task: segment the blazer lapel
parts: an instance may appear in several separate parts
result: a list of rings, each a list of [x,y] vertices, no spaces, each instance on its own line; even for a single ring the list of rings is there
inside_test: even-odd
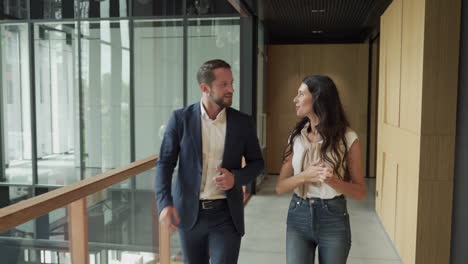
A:
[[[189,121],[189,128],[192,130],[190,134],[191,136],[192,141],[194,145],[195,153],[199,160],[200,169],[202,166],[202,158],[203,160],[202,153],[202,147],[201,126],[201,116],[200,103],[195,103],[194,106],[193,112],[192,116]]]

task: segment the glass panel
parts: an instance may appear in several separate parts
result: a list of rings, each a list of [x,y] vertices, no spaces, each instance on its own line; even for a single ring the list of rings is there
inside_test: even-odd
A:
[[[0,18],[3,19],[26,19],[28,18],[28,14],[27,5],[28,0],[3,0],[1,1],[0,2]]]
[[[130,68],[129,34],[128,21],[113,22],[107,21],[100,22],[82,22],[81,56],[82,60],[82,77],[84,108],[84,150],[86,169],[86,177],[95,175],[104,171],[130,163],[130,117],[129,102]]]
[[[257,111],[256,109],[257,117],[257,134],[263,152],[266,147],[266,116],[267,108],[265,103],[267,100],[264,78],[265,78],[266,52],[265,48],[264,31],[263,23],[259,22],[258,24],[257,63],[257,105],[256,103]]]
[[[173,110],[183,107],[183,33],[182,20],[154,20],[148,21],[135,21],[134,37],[135,49],[135,125],[136,159],[139,160],[158,153],[165,127]]]
[[[32,19],[55,19],[70,18],[74,18],[74,2],[76,1],[70,0],[30,0],[30,4],[31,16]]]
[[[159,243],[159,224],[153,190],[146,188],[134,188],[130,183],[135,182],[150,182],[153,187],[154,169],[135,176],[136,177],[123,183],[119,183],[87,197],[87,208],[88,242],[90,263],[158,263]],[[68,239],[69,215],[68,207],[56,209],[50,213],[18,226],[0,234],[0,253],[4,262],[9,264],[24,263],[71,263]],[[9,200],[11,203],[30,198],[32,192],[30,188],[0,186],[1,201]],[[38,190],[38,194],[48,191],[48,189]]]
[[[132,5],[133,11],[133,16],[174,16],[183,14],[183,0],[132,0],[133,6]]]
[[[34,36],[36,88],[37,144],[38,168],[38,184],[65,185],[78,181],[80,177],[79,132],[78,88],[77,67],[78,49],[76,23],[59,24],[54,22],[46,24],[35,24],[34,29]]]
[[[3,130],[0,134],[4,137],[0,142],[3,142],[2,155],[2,163],[0,167],[5,169],[5,171],[0,171],[0,182],[21,183],[27,184],[32,182],[32,154],[31,135],[30,82],[29,65],[28,28],[26,24],[0,24],[1,38],[1,87],[0,93],[2,101],[2,107],[0,116],[3,126]]]
[[[196,73],[199,67],[206,61],[214,59],[222,59],[230,64],[234,79],[234,86],[235,92],[232,107],[239,109],[240,90],[238,85],[240,82],[240,22],[239,18],[212,18],[208,19],[189,19],[188,36],[188,104],[200,101],[201,93],[196,77]]]
[[[31,198],[33,195],[32,189],[31,187],[23,186],[7,186],[4,185],[0,186],[0,208],[2,208],[21,201],[24,200]]]
[[[68,217],[66,207],[56,210],[11,229],[6,232],[0,234],[0,255],[2,259],[2,263],[16,264],[23,263],[71,263],[68,246]],[[6,199],[12,204],[32,197],[32,188],[16,186],[6,187],[8,186],[0,186],[0,194],[3,203]]]
[[[89,247],[90,254],[94,254],[99,259],[107,259],[99,263],[156,263],[159,242],[159,225],[153,191],[146,188],[132,188],[131,185],[117,184],[105,190],[93,195],[88,196],[87,203],[88,209]],[[153,182],[154,174],[154,169],[138,175],[135,178],[137,182]]]
[[[76,6],[76,13],[77,11],[76,17],[87,18],[97,18],[120,17],[128,17],[128,2],[131,0],[80,0],[75,2]]]
[[[257,127],[257,134],[264,159],[266,159],[268,154],[266,150],[266,124],[267,120],[266,116],[267,108],[266,106],[267,98],[264,79],[265,74],[266,56],[265,44],[264,35],[264,27],[262,22],[258,22],[257,49],[257,90],[256,95],[257,99],[256,108],[257,117],[256,121]],[[256,187],[263,181],[265,174],[263,173],[256,178]]]
[[[170,238],[171,243],[170,246],[170,258],[172,263],[183,263],[183,255],[181,246],[180,241],[180,237],[178,233],[171,233]]]

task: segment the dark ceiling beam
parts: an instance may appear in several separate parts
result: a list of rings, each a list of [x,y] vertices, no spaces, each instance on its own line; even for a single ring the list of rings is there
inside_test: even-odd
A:
[[[228,2],[232,5],[234,9],[236,9],[239,14],[244,17],[250,16],[254,15],[253,14],[246,4],[241,0],[228,0]]]

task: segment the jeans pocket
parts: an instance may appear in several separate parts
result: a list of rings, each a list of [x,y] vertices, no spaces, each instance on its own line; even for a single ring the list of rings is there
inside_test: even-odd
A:
[[[289,207],[289,211],[292,211],[296,209],[299,204],[299,202],[294,199],[293,198],[290,202]]]
[[[346,203],[346,200],[333,200],[335,201],[331,201],[324,205],[324,209],[329,215],[338,217],[341,216],[346,216],[348,215]]]

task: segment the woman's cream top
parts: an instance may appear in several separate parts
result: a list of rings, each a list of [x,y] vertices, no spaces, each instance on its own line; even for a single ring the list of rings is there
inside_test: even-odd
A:
[[[323,140],[312,142],[307,139],[307,130],[311,123],[307,123],[301,131],[301,134],[295,137],[293,143],[293,152],[292,163],[294,176],[299,174],[301,172],[304,153],[307,149],[312,153],[307,154],[317,161],[320,159],[320,150]],[[307,190],[303,190],[303,187],[297,187],[294,191],[298,196],[302,197],[302,194],[309,198],[314,197],[324,199],[330,199],[339,195],[333,188],[323,182],[322,184],[307,184]],[[348,128],[345,134],[348,152],[354,141],[359,138],[356,133],[350,128]],[[343,166],[340,169],[340,175],[344,176],[345,172]],[[325,161],[326,167],[332,167],[329,163]],[[344,154],[344,146],[341,142],[341,147]],[[330,152],[329,156],[333,157]]]

